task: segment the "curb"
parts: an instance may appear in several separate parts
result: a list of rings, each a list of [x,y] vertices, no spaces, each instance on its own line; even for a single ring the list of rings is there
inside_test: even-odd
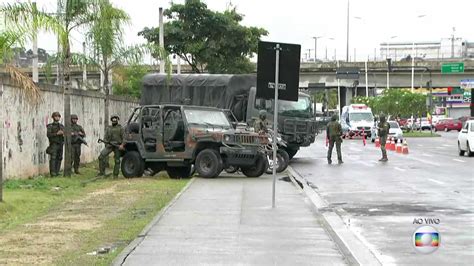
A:
[[[316,211],[316,215],[320,218],[323,226],[330,236],[335,242],[350,265],[382,265],[373,252],[367,247],[363,243],[346,225],[335,209],[330,208],[328,203],[312,188],[310,186],[307,180],[301,176],[290,166],[288,166],[287,171],[292,181],[307,197],[311,202]]]
[[[181,196],[185,192],[186,192],[195,180],[193,177],[182,190],[164,207],[160,211],[153,219],[131,243],[123,249],[121,253],[115,258],[111,264],[115,266],[120,266],[124,263],[127,258],[136,248],[144,239],[155,224],[157,224],[168,210],[168,209],[172,207]]]

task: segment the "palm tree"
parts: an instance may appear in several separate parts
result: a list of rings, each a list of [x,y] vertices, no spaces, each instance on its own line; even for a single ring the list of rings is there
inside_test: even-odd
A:
[[[65,159],[64,176],[71,176],[71,139],[70,102],[71,88],[70,71],[71,57],[70,36],[73,30],[90,25],[97,19],[97,14],[91,11],[104,0],[58,0],[58,9],[57,14],[50,14],[44,11],[39,11],[33,3],[24,3],[6,4],[0,10],[5,16],[6,21],[11,23],[13,28],[29,27],[54,32],[58,36],[60,48],[60,59],[62,63],[63,79],[62,83],[64,99],[65,135]]]
[[[4,31],[0,32],[0,69],[4,70],[0,72],[1,73],[5,73],[10,76],[12,83],[18,86],[20,95],[31,105],[34,106],[41,102],[41,92],[37,86],[30,77],[12,64],[10,62],[13,55],[13,48],[17,46],[21,46],[26,39],[31,35],[26,34],[25,29],[19,29],[16,31]],[[0,202],[3,201],[3,163],[0,163]],[[0,158],[3,158],[3,122],[0,124]],[[3,94],[3,81],[1,82],[0,96],[2,99],[0,106],[0,120],[3,121],[3,108],[4,106],[2,94]]]

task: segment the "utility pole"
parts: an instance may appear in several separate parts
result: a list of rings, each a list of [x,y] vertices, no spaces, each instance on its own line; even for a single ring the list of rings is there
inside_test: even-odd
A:
[[[159,45],[161,50],[160,52],[162,55],[162,57],[164,56],[164,53],[162,53],[164,50],[164,36],[163,17],[163,9],[161,6],[159,9]],[[164,67],[165,62],[165,58],[162,58],[160,58],[160,73],[165,73],[165,65]]]
[[[455,32],[455,27],[452,28],[453,30],[451,41],[452,42],[451,47],[451,58],[454,58],[454,48]]]
[[[317,39],[323,37],[321,36],[316,36],[312,38],[315,40],[315,44],[314,48],[315,52],[315,58],[314,62],[316,63],[317,57]]]
[[[36,25],[33,25],[34,29],[33,30],[32,50],[33,50],[32,67],[32,78],[34,82],[38,83],[39,79],[38,68],[38,47],[37,32]],[[32,4],[34,12],[33,17],[33,23],[36,24],[36,10],[37,12],[36,2],[33,2]]]
[[[346,40],[347,38],[346,49],[346,62],[349,62],[349,0],[347,0],[347,30],[346,35],[347,33]]]
[[[83,64],[83,86],[84,90],[86,89],[87,77],[87,66],[85,62]],[[86,53],[86,43],[84,42],[82,43],[83,47],[83,54],[85,57]]]

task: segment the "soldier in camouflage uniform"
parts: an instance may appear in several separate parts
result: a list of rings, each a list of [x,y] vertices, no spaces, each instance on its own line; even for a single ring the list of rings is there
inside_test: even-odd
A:
[[[259,118],[255,121],[254,128],[255,132],[260,133],[267,133],[268,131],[268,122],[266,119],[266,111],[264,110],[260,110],[259,113]]]
[[[78,118],[78,116],[72,113],[71,118],[71,132],[72,140],[71,138],[72,150],[72,159],[71,161],[73,165],[74,173],[76,174],[80,174],[79,169],[80,160],[81,152],[81,146],[83,143],[83,139],[86,135],[84,130],[83,127],[77,124]]]
[[[111,118],[112,125],[108,126],[105,133],[104,140],[113,144],[116,144],[117,146],[106,144],[105,148],[101,152],[99,158],[99,172],[98,176],[104,176],[105,174],[106,162],[110,153],[114,152],[114,159],[115,163],[113,173],[113,178],[118,178],[120,166],[120,150],[124,150],[124,131],[121,125],[118,123],[119,119],[119,115],[112,115]]]
[[[337,155],[338,159],[338,163],[341,164],[343,163],[342,159],[341,146],[342,141],[341,137],[342,133],[342,128],[339,122],[337,121],[338,117],[337,115],[333,115],[330,122],[328,123],[327,127],[327,131],[326,131],[329,144],[329,146],[327,156],[328,164],[332,164],[331,156],[332,158],[332,151],[335,143],[336,147]]]
[[[382,158],[378,160],[384,162],[388,161],[386,150],[386,147],[385,147],[390,127],[389,123],[386,120],[385,114],[381,114],[380,117],[380,121],[378,125],[378,131],[377,133],[380,140],[380,145],[382,153]]]
[[[61,117],[60,112],[53,112],[52,117],[54,122],[47,125],[47,136],[49,141],[49,145],[46,151],[50,156],[49,164],[50,176],[53,177],[58,176],[61,166],[63,156],[64,134],[64,126],[59,122]]]

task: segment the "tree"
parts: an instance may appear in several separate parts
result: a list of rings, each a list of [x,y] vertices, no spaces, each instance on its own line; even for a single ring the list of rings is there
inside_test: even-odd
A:
[[[356,97],[352,99],[352,103],[362,103],[368,105],[373,110],[374,114],[383,113],[387,115],[396,116],[407,117],[413,115],[420,116],[427,111],[426,106],[426,96],[422,94],[413,93],[408,90],[398,89],[392,89],[388,90],[385,90],[381,96],[375,97]]]
[[[164,24],[164,37],[165,41],[164,46],[166,51],[171,54],[175,54],[188,63],[194,72],[199,73],[203,72],[205,68],[211,73],[248,73],[254,70],[248,57],[257,52],[259,39],[269,33],[265,29],[254,27],[246,27],[239,24],[244,17],[236,12],[236,8],[222,12],[215,12],[208,9],[206,4],[198,0],[189,0],[182,4],[176,4],[172,3],[170,8],[165,10],[164,14],[170,21]],[[145,28],[138,34],[145,38],[150,43],[159,45],[159,28]]]
[[[13,84],[17,85],[20,93],[26,100],[25,102],[33,106],[41,102],[41,92],[37,86],[28,75],[9,63],[12,61],[15,51],[16,45],[21,47],[25,40],[33,36],[28,34],[24,28],[18,28],[16,32],[10,31],[0,31],[0,69],[4,69],[5,71],[10,77]],[[0,163],[0,202],[3,202],[3,163]],[[3,121],[0,127],[0,158],[3,158]],[[0,119],[3,119],[3,112],[4,105],[3,101],[0,105]],[[2,79],[2,87],[0,91],[0,97],[3,95],[3,81]]]
[[[71,128],[70,113],[71,102],[70,98],[71,90],[70,67],[72,56],[70,48],[70,36],[72,31],[90,24],[97,19],[97,14],[93,12],[94,8],[102,0],[58,0],[58,14],[52,15],[42,10],[38,10],[34,4],[28,2],[24,3],[6,4],[0,10],[5,16],[5,20],[11,25],[13,30],[23,28],[31,28],[33,32],[40,30],[52,31],[58,36],[60,47],[60,58],[62,63],[63,79],[62,85],[64,97],[65,149],[65,159],[64,176],[71,176]]]
[[[131,96],[137,98],[141,97],[141,82],[143,77],[150,71],[149,67],[137,64],[133,64],[135,65],[125,66],[118,68],[114,72],[114,79],[113,90],[114,94]]]

